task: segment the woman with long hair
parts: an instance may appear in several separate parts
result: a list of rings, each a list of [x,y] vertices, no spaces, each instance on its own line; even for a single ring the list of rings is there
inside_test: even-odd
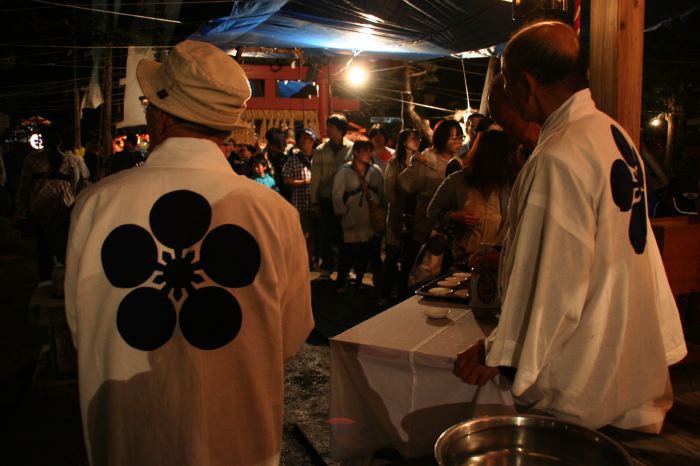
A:
[[[397,274],[402,242],[408,239],[406,235],[402,235],[402,229],[408,229],[410,225],[408,219],[412,218],[415,205],[415,199],[413,195],[409,200],[399,188],[397,182],[399,174],[406,169],[412,157],[418,150],[421,142],[419,132],[414,129],[406,129],[399,132],[395,154],[387,164],[384,181],[385,195],[388,204],[387,225],[385,240],[386,245],[382,284],[379,296],[379,306],[384,307],[388,305],[393,287],[397,282]],[[400,293],[405,290],[409,269],[412,264],[408,264],[401,260],[401,267],[398,281]]]
[[[428,220],[446,227],[452,233],[452,256],[454,263],[466,263],[470,254],[478,250],[482,243],[501,244],[501,222],[506,210],[515,173],[512,158],[513,147],[508,138],[502,130],[497,128],[491,128],[479,133],[466,158],[466,166],[461,170],[447,177],[437,190],[427,209]]]
[[[407,195],[416,195],[416,203],[411,234],[412,241],[407,242],[402,263],[407,264],[408,268],[412,267],[421,245],[427,241],[436,221],[427,218],[426,211],[429,203],[438,187],[445,178],[447,164],[460,149],[465,138],[460,123],[453,119],[440,120],[435,127],[432,137],[432,146],[421,153],[413,156],[409,166],[398,176],[398,184],[401,190]]]

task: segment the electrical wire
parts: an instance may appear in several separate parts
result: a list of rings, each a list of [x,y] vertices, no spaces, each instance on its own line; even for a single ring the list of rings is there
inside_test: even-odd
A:
[[[76,5],[64,4],[42,0],[30,0],[37,3],[76,9],[93,12],[109,14],[120,16],[134,17],[135,18],[177,24],[181,24],[181,21],[177,20],[173,20],[142,15],[132,14],[100,9],[84,7]]]
[[[460,59],[461,62],[464,80],[465,90],[466,95],[467,99],[467,112],[470,113],[472,109],[470,103],[469,91],[467,81],[466,71],[464,63],[464,59]]]
[[[127,49],[131,47],[136,48],[153,48],[170,49],[174,46],[166,45],[93,45],[89,46],[75,45],[65,45],[43,44],[26,44],[4,43],[0,43],[0,46],[9,47],[43,48],[72,49],[84,49],[88,50],[95,49]]]
[[[418,103],[407,101],[403,99],[398,99],[390,97],[370,91],[368,91],[371,95],[376,96],[378,101],[387,100],[404,103],[411,104],[421,107],[450,113],[454,113],[454,110]],[[356,98],[361,99],[357,92],[344,84],[339,82],[344,88]],[[396,92],[395,90],[391,90],[392,92]],[[380,90],[387,91],[382,89],[377,89]]]

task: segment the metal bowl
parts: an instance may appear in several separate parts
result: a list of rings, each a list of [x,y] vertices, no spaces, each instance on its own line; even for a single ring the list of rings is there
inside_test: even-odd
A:
[[[440,466],[543,466],[558,465],[581,466],[630,466],[634,463],[628,453],[615,441],[596,431],[549,417],[530,415],[508,415],[478,418],[454,425],[445,431],[437,440],[434,452]]]

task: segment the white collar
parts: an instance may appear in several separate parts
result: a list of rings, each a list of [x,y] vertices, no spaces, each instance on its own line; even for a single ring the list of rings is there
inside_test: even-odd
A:
[[[542,126],[540,139],[540,143],[548,136],[554,133],[571,122],[595,112],[596,108],[589,87],[579,91],[572,95],[558,108],[547,118]]]
[[[204,169],[222,171],[231,171],[231,168],[225,157],[219,148],[213,141],[206,139],[186,137],[170,137],[157,146],[148,156],[143,168],[172,167]]]

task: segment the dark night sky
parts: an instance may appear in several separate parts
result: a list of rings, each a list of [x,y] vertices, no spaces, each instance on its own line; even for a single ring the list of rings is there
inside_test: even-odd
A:
[[[89,80],[92,64],[91,51],[111,40],[114,45],[115,68],[125,66],[125,44],[151,45],[152,37],[165,26],[160,22],[86,11],[25,0],[3,0],[0,5],[0,112],[26,117],[37,113],[48,117],[69,112],[73,109],[73,84],[76,79],[79,86],[86,86]],[[195,31],[202,22],[214,17],[227,15],[233,2],[203,2],[184,2],[180,12],[182,24],[175,27],[171,36],[164,45],[173,45]],[[132,2],[124,1],[121,12],[136,13]],[[89,6],[90,1],[76,2],[62,2]]]

